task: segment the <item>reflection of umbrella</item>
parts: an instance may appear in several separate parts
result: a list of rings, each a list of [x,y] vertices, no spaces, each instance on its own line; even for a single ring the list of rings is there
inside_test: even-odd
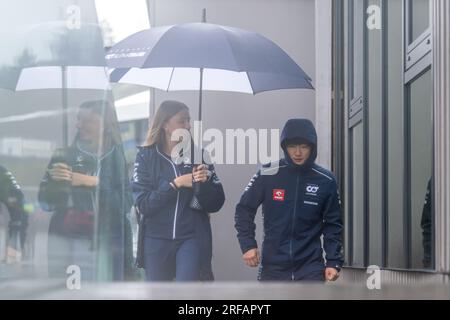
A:
[[[97,24],[82,24],[77,28],[68,28],[65,21],[56,21],[40,24],[29,28],[25,33],[23,39],[24,43],[22,53],[17,57],[15,65],[0,68],[0,87],[11,90],[17,91],[47,89],[62,89],[63,125],[63,145],[67,147],[68,143],[67,89],[94,89],[105,90],[109,88],[109,83],[105,68],[104,51],[101,31]]]
[[[202,90],[215,90],[241,92],[255,94],[263,91],[294,88],[305,88],[312,89],[311,80],[308,76],[283,50],[270,40],[256,33],[230,27],[204,23],[188,23],[182,25],[151,28],[134,34],[113,46],[106,56],[108,67],[113,68],[110,77],[111,82],[131,83],[153,87],[168,91],[181,90],[200,90],[199,109],[199,120],[201,120],[202,98]]]

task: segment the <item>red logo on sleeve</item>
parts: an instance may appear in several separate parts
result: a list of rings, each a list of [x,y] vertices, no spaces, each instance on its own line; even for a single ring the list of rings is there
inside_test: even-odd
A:
[[[283,189],[273,189],[273,200],[276,201],[284,201],[285,194],[285,190]]]

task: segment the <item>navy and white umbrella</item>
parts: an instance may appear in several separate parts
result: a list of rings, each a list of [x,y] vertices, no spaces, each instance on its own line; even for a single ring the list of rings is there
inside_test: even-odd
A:
[[[144,85],[167,91],[186,90],[200,90],[199,113],[199,120],[201,120],[201,90],[210,90],[240,92],[252,94],[271,90],[300,88],[313,89],[311,79],[293,59],[272,41],[257,33],[231,27],[206,23],[188,23],[179,25],[157,27],[141,31],[130,36],[113,46],[106,55],[107,66],[112,69],[110,75],[110,82]]]

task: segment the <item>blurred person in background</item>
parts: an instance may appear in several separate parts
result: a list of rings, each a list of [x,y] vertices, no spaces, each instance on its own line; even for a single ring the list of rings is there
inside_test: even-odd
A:
[[[132,205],[132,200],[125,160],[116,113],[109,103],[103,99],[81,103],[77,116],[77,133],[73,142],[69,147],[56,150],[51,159],[46,172],[41,182],[38,198],[43,210],[53,212],[49,228],[48,253],[49,275],[53,277],[66,277],[67,266],[76,265],[80,267],[82,280],[123,280],[134,275],[133,265],[131,228],[128,215]]]
[[[8,226],[8,236],[6,252],[6,263],[13,263],[20,262],[22,259],[26,237],[26,233],[28,222],[28,215],[24,208],[25,204],[24,195],[13,174],[4,167],[0,165],[0,204],[4,204],[9,213],[10,218]]]

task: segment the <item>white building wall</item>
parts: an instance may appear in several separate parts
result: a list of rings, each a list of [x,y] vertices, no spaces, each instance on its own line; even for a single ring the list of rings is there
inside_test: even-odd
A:
[[[331,168],[332,132],[332,99],[331,101],[332,93],[332,0],[315,0],[315,41],[316,63],[316,97],[315,122],[319,141],[317,162],[327,168]]]

